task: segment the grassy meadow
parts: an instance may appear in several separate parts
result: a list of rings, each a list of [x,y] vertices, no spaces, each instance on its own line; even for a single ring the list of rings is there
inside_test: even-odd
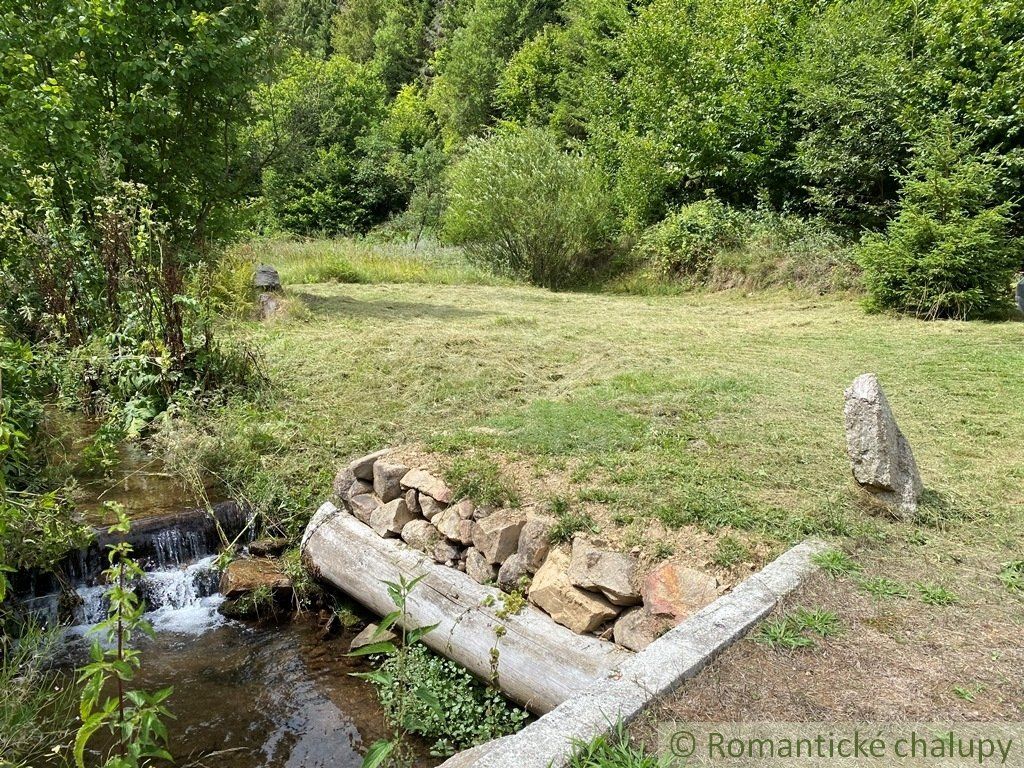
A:
[[[715,567],[729,581],[731,569],[758,565],[783,544],[810,534],[918,541],[922,532],[953,532],[962,541],[981,541],[1007,559],[1019,546],[1024,488],[1024,424],[1019,417],[1024,359],[1020,323],[932,322],[865,313],[855,300],[788,293],[693,292],[682,296],[641,296],[554,292],[495,280],[459,262],[457,253],[339,242],[263,243],[254,247],[255,259],[278,265],[286,286],[286,313],[263,324],[242,323],[235,332],[260,348],[272,385],[257,403],[227,405],[167,438],[179,456],[197,457],[240,490],[295,533],[328,490],[334,469],[354,455],[384,446],[443,472],[459,490],[483,501],[529,504],[556,513],[565,536],[584,528],[652,558],[675,556]],[[851,484],[842,423],[843,388],[865,370],[877,372],[920,464],[927,493],[917,526],[896,526],[867,514]]]
[[[724,586],[734,585],[792,542],[813,534],[833,541],[840,553],[767,622],[630,729],[640,745],[656,750],[656,721],[670,719],[857,720],[998,720],[1024,717],[1024,647],[1024,441],[1023,324],[918,320],[865,312],[856,297],[785,291],[693,291],[679,295],[553,292],[494,279],[460,262],[458,252],[337,242],[257,243],[248,258],[278,265],[285,283],[284,312],[266,322],[239,322],[230,333],[260,349],[271,384],[256,401],[237,401],[177,423],[161,437],[178,464],[211,467],[231,490],[264,510],[270,523],[295,536],[328,493],[335,469],[355,455],[389,445],[408,462],[441,471],[458,492],[482,502],[525,505],[557,517],[556,535],[566,542],[579,530],[640,557],[643,566],[667,558],[714,573]],[[877,372],[919,463],[926,491],[917,521],[896,524],[871,513],[853,486],[844,444],[843,389],[864,371]],[[829,632],[793,631],[792,616],[817,616]]]

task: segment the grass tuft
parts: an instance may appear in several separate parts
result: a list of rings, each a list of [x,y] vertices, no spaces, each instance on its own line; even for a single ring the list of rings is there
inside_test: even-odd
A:
[[[844,552],[840,550],[829,550],[815,554],[812,558],[812,562],[831,577],[847,576],[861,572],[861,566]]]
[[[623,723],[619,720],[611,734],[599,736],[590,741],[574,740],[572,745],[573,751],[568,763],[568,768],[665,768],[670,762],[668,758],[662,758],[648,753],[641,747],[633,744],[628,731]]]
[[[825,639],[839,634],[841,627],[838,617],[834,612],[821,609],[809,609],[801,607],[787,614],[767,622],[763,625],[754,639],[770,647],[791,650],[813,647],[816,643],[811,634]]]
[[[1001,564],[1001,569],[998,575],[1001,582],[1006,589],[1012,592],[1024,592],[1024,560],[1015,560]]]
[[[549,533],[549,542],[558,544],[571,541],[575,534],[585,531],[598,533],[599,529],[593,518],[585,512],[574,511],[566,498],[557,495],[550,501],[550,510],[556,519]]]
[[[469,498],[479,504],[496,506],[517,505],[520,500],[520,494],[513,481],[506,476],[497,462],[485,456],[465,455],[454,459],[445,475],[452,490],[455,498]]]
[[[885,577],[880,577],[872,578],[862,577],[857,580],[858,586],[869,594],[879,599],[895,599],[893,598],[905,599],[909,597],[909,591],[906,586]]]
[[[937,606],[949,606],[957,603],[959,599],[957,595],[940,585],[932,585],[919,582],[915,584],[922,602],[928,605]]]

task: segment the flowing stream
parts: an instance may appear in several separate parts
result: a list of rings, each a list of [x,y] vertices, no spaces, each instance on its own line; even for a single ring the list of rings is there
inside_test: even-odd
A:
[[[215,568],[216,555],[211,552],[194,559],[209,539],[196,528],[202,518],[176,516],[168,529],[151,524],[147,533],[137,535],[137,546],[149,568],[139,586],[156,636],[138,638],[143,667],[131,685],[148,691],[174,686],[168,705],[176,718],[168,722],[171,749],[177,763],[232,768],[317,768],[359,766],[368,744],[387,735],[384,720],[371,686],[349,673],[366,670],[364,661],[344,657],[353,633],[324,637],[312,616],[301,616],[281,625],[264,625],[227,619],[216,610],[223,600],[217,591],[220,573]],[[106,587],[95,582],[96,572],[82,573],[67,639],[65,663],[68,671],[86,661],[88,647],[97,636],[92,627],[107,615]],[[36,613],[56,619],[60,600],[54,592],[28,599]],[[96,557],[82,556],[70,570],[84,572],[97,567]],[[92,754],[92,763],[99,763],[99,752]]]

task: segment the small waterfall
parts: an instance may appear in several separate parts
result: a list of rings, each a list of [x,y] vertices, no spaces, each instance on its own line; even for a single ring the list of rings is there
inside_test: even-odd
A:
[[[132,545],[132,557],[147,571],[135,586],[146,605],[148,621],[158,630],[196,634],[222,621],[216,609],[223,600],[217,593],[220,573],[213,567],[222,541],[218,525],[230,541],[248,531],[248,515],[243,507],[233,502],[223,502],[213,506],[213,516],[202,508],[133,521],[131,532],[123,536],[100,531],[88,549],[73,554],[64,563],[65,577],[75,587],[73,593],[62,593],[60,584],[52,575],[27,572],[12,575],[13,593],[29,613],[50,625],[70,619],[73,634],[81,634],[107,616],[107,586],[101,583],[101,575],[108,566],[106,548],[122,539]]]
[[[98,529],[95,541],[87,549],[68,558],[64,570],[73,581],[92,582],[108,567],[106,551],[109,545],[122,540],[131,544],[134,558],[148,571],[164,570],[180,564],[194,561],[219,550],[222,545],[218,525],[230,541],[247,531],[248,513],[242,505],[230,501],[214,504],[211,515],[206,509],[188,510],[170,515],[134,520],[128,535],[113,535]]]
[[[216,557],[211,555],[184,567],[147,572],[136,586],[146,606],[146,618],[156,630],[192,634],[199,634],[223,621],[216,609],[224,599],[217,592],[220,574],[215,567]],[[109,603],[107,597],[108,587],[104,585],[80,587],[75,591],[80,602],[75,611],[72,634],[85,634],[93,626],[107,618]]]

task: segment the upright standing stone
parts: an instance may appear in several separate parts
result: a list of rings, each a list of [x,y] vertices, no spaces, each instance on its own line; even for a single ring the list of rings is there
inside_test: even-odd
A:
[[[913,518],[922,490],[920,475],[910,445],[900,430],[875,374],[864,374],[856,378],[845,392],[844,414],[848,454],[855,479],[874,501],[895,516],[905,519]]]
[[[1016,289],[1016,304],[1019,311],[1024,313],[1024,279],[1021,279],[1018,283]]]

